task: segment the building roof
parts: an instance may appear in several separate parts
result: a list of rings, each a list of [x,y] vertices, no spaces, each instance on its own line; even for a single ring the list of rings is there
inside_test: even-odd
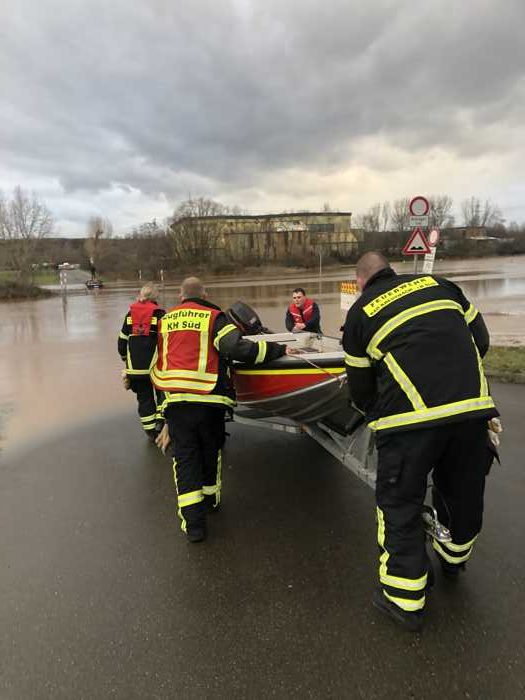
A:
[[[258,220],[263,219],[267,220],[283,218],[296,217],[321,216],[352,216],[351,212],[332,211],[328,212],[306,212],[297,212],[273,214],[249,215],[235,215],[229,214],[205,216],[187,216],[172,222],[173,223],[177,223],[189,220],[202,219],[211,219],[215,220],[224,219],[249,220]]]

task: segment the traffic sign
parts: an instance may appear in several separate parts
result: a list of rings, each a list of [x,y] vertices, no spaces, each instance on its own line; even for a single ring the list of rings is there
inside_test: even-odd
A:
[[[437,246],[440,237],[440,233],[439,229],[435,228],[433,228],[428,235],[427,239],[430,246],[433,247]]]
[[[410,200],[409,205],[409,210],[411,215],[416,216],[424,216],[428,214],[430,208],[429,201],[425,197],[421,196],[415,196]]]
[[[413,228],[418,227],[427,228],[429,221],[429,215],[423,215],[419,216],[409,216],[409,225]]]
[[[416,227],[407,241],[402,251],[404,255],[414,255],[431,253],[431,251],[426,238],[421,228],[420,227]]]

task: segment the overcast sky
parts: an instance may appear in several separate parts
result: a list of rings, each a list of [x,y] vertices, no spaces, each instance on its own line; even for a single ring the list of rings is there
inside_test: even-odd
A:
[[[507,221],[525,221],[525,0],[409,0],[37,0],[0,0],[0,189],[9,193],[16,184],[38,193],[55,215],[61,235],[83,235],[90,215],[107,216],[120,234],[151,218],[163,219],[188,195],[210,197],[253,213],[321,208],[325,202],[338,209],[361,213],[377,201],[418,194],[451,194],[459,211],[460,201],[473,194],[501,206]]]

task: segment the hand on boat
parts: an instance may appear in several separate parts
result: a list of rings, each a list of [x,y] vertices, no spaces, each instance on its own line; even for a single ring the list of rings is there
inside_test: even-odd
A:
[[[171,441],[169,434],[168,424],[165,424],[157,437],[155,442],[158,448],[165,454],[168,447]]]
[[[286,346],[286,354],[289,355],[296,355],[301,354],[301,351],[297,348],[292,347],[290,346]]]

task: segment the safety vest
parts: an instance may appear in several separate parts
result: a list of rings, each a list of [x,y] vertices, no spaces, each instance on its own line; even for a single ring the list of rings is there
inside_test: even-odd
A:
[[[158,336],[157,358],[151,372],[151,379],[156,388],[165,392],[185,395],[180,400],[191,400],[189,395],[204,396],[210,394],[217,384],[219,369],[219,354],[213,343],[213,330],[215,321],[221,310],[202,305],[195,301],[188,301],[170,309],[160,321]]]
[[[301,309],[294,303],[290,304],[289,311],[293,318],[295,324],[300,323],[306,323],[312,318],[313,312],[313,300],[306,298]]]
[[[136,336],[149,336],[152,326],[157,326],[157,318],[153,315],[158,306],[156,302],[149,300],[135,301],[130,307],[127,323],[132,327],[131,335]]]

